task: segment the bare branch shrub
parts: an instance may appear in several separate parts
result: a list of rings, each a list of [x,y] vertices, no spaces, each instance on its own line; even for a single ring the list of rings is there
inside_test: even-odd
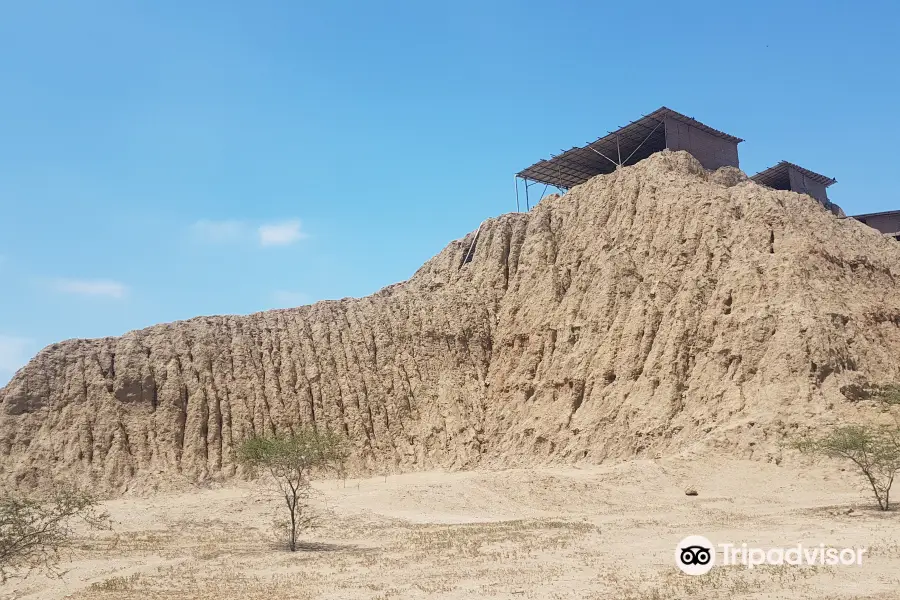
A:
[[[26,577],[35,570],[54,576],[62,575],[57,569],[61,550],[71,545],[74,533],[74,524],[80,520],[89,526],[103,528],[107,526],[107,514],[100,511],[97,498],[89,493],[73,487],[59,486],[46,493],[35,493],[28,496],[6,493],[0,496],[0,583],[14,576]]]

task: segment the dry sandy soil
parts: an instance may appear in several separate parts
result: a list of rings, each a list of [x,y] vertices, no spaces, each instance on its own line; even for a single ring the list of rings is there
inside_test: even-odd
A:
[[[0,590],[10,598],[137,599],[189,599],[322,598],[334,599],[469,598],[524,599],[577,598],[657,599],[668,598],[900,598],[900,512],[878,513],[855,474],[832,463],[805,469],[744,461],[684,458],[626,462],[600,467],[561,467],[491,472],[430,472],[317,483],[321,526],[307,533],[303,551],[287,553],[273,534],[272,521],[280,502],[262,482],[106,502],[115,531],[85,532],[63,567],[68,571],[60,580],[37,577],[12,582]],[[809,567],[716,567],[707,576],[684,576],[674,567],[674,547],[688,534],[701,534],[718,543],[727,541],[767,547],[786,547],[798,544],[868,547],[863,566]],[[695,498],[683,493],[691,485],[700,492]]]

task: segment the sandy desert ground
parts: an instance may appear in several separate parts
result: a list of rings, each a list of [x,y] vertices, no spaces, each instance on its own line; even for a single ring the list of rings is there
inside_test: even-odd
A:
[[[878,513],[857,476],[834,462],[806,469],[740,461],[667,459],[628,462],[600,467],[553,467],[493,472],[427,472],[317,483],[321,526],[305,535],[303,551],[285,552],[273,535],[272,520],[280,505],[267,486],[257,483],[180,493],[118,499],[105,503],[114,523],[114,531],[85,532],[63,566],[67,572],[60,580],[35,577],[6,584],[3,595],[13,598],[134,599],[361,599],[490,598],[494,599],[831,598],[900,598],[900,512]],[[690,577],[674,568],[674,547],[688,534],[702,534],[717,543],[731,542],[770,547],[825,544],[869,548],[862,566],[715,567],[708,575]],[[700,494],[691,498],[683,492],[694,485]]]

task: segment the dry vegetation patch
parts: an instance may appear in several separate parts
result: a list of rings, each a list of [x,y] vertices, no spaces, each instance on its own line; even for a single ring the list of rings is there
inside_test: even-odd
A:
[[[653,486],[637,499],[627,486],[618,486],[609,473],[627,471],[632,482],[647,465],[641,462],[591,469],[536,469],[495,473],[426,473],[318,484],[321,526],[304,534],[296,552],[287,552],[274,536],[270,521],[280,499],[249,486],[114,502],[111,511],[117,531],[83,531],[61,581],[33,580],[15,587],[15,597],[87,600],[210,600],[291,598],[344,600],[467,599],[602,599],[633,600],[717,598],[892,598],[900,587],[900,522],[896,512],[869,511],[865,516],[851,518],[828,510],[865,501],[865,492],[851,485],[829,490],[822,481],[839,481],[839,471],[799,471],[747,462],[707,463],[669,461]],[[707,576],[689,577],[674,569],[673,548],[683,535],[700,532],[718,541],[744,541],[765,546],[818,541],[870,546],[870,555],[863,567],[715,567]],[[699,479],[698,486],[711,500],[683,496],[686,478]],[[758,477],[770,482],[768,489],[746,485]],[[554,492],[561,510],[541,517],[553,503]],[[573,489],[586,490],[583,499],[570,498]]]

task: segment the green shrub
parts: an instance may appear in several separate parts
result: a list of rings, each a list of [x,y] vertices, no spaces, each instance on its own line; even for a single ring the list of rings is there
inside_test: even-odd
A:
[[[311,489],[310,478],[314,471],[331,468],[342,469],[346,451],[343,439],[330,432],[319,432],[310,428],[304,428],[294,434],[253,437],[248,439],[240,446],[238,455],[241,462],[253,471],[263,469],[271,475],[284,498],[289,517],[285,525],[288,531],[290,551],[296,551],[298,533],[312,525],[313,517],[309,509]]]
[[[838,426],[818,436],[808,436],[793,443],[794,447],[802,452],[849,460],[856,466],[866,479],[872,489],[880,509],[886,511],[890,509],[890,490],[900,469],[900,422],[894,409],[900,405],[900,385],[891,384],[866,388],[874,399],[879,400],[884,411],[890,413],[895,423],[888,425],[855,424]]]

